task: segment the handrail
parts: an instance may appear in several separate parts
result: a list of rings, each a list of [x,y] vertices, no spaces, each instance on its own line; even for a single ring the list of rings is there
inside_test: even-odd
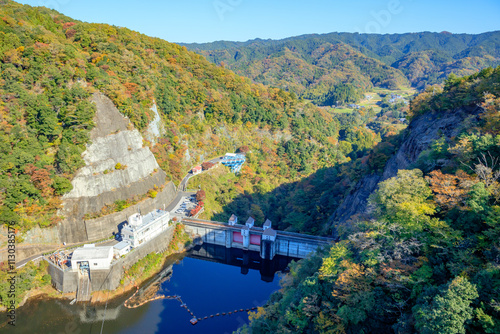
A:
[[[277,230],[278,235],[296,238],[327,243],[336,241],[332,238],[297,233],[295,232],[281,231]],[[194,218],[183,218],[180,222],[193,223],[197,223],[201,225],[205,223],[215,226],[234,229],[238,229],[244,226],[239,224],[235,225],[229,225],[228,223],[213,221]],[[254,231],[260,233],[264,231],[262,231]]]

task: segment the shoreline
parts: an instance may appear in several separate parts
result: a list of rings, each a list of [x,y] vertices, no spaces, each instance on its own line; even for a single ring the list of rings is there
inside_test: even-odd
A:
[[[151,273],[143,277],[141,276],[138,278],[131,281],[125,273],[122,279],[125,283],[121,285],[115,290],[111,291],[104,290],[100,291],[92,291],[90,302],[86,302],[90,305],[101,305],[119,300],[121,298],[125,297],[127,293],[135,290],[135,285],[141,286],[143,285],[160,273],[166,266],[167,261],[172,257],[181,255],[186,253],[194,247],[192,240],[184,230],[182,230],[182,234],[186,236],[189,244],[178,242],[177,246],[180,247],[176,250],[166,250],[164,253],[165,255],[161,262],[161,265]],[[26,304],[37,299],[42,300],[72,300],[76,298],[76,292],[64,293],[58,292],[52,285],[48,285],[41,288],[36,288],[28,292],[16,309],[22,308]],[[135,263],[139,263],[142,259]]]

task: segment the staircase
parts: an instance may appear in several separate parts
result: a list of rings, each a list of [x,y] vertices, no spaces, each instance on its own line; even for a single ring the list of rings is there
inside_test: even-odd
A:
[[[82,302],[88,301],[90,300],[91,294],[91,287],[90,280],[88,272],[84,274],[79,274],[78,284],[77,291],[76,300],[77,302],[84,301]]]

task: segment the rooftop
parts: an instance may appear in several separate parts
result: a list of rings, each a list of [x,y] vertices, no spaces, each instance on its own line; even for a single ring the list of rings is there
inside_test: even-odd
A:
[[[253,217],[249,217],[246,222],[247,225],[252,225],[252,227],[254,223],[254,219]]]
[[[269,229],[264,230],[263,235],[276,237],[277,233],[277,231],[271,228],[267,228]]]
[[[79,261],[83,260],[87,261],[93,259],[105,259],[109,258],[110,254],[112,251],[113,246],[87,247],[89,246],[85,247],[77,248],[73,253],[71,260]]]
[[[128,225],[124,226],[124,229],[127,229],[131,231],[141,229],[152,223],[158,219],[164,216],[169,214],[168,212],[163,210],[157,209],[158,210],[154,210],[143,216],[142,217],[142,223],[139,225],[134,226]]]
[[[122,241],[112,247],[116,248],[114,249],[121,250],[125,248],[130,246],[130,243],[126,241]]]

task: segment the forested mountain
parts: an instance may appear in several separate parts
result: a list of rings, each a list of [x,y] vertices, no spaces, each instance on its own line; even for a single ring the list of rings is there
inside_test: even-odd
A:
[[[336,226],[339,233],[339,242],[330,249],[293,265],[282,283],[283,289],[271,296],[267,304],[251,317],[251,325],[240,333],[454,333],[498,333],[500,326],[500,165],[500,68],[487,69],[468,77],[447,79],[443,89],[430,88],[415,98],[410,109],[412,121],[407,130],[401,134],[394,159],[414,161],[405,169],[394,171],[395,175],[381,182],[369,198],[371,208],[368,216],[351,217],[349,222]],[[333,188],[314,182],[314,173],[301,189],[312,192],[325,190],[328,195]],[[438,137],[417,150],[427,139],[423,137],[419,143],[414,138],[429,136],[426,128],[432,126],[430,122],[438,122],[435,132]],[[438,128],[441,119],[458,120],[445,128]],[[321,195],[311,207],[328,205]],[[395,162],[392,158],[384,170],[384,174],[391,172],[391,164]],[[322,172],[320,178],[329,173]]]
[[[37,225],[45,227],[57,224],[61,196],[71,190],[71,180],[83,163],[81,155],[88,143],[96,107],[89,98],[96,91],[104,92],[130,121],[129,127],[144,130],[153,118],[151,107],[156,102],[166,133],[155,143],[146,142],[169,178],[178,183],[190,166],[230,150],[245,153],[248,159],[238,176],[218,167],[193,179],[189,186],[202,186],[207,194],[205,214],[222,221],[235,212],[242,220],[251,215],[261,224],[267,216],[277,228],[316,234],[336,234],[339,243],[291,266],[291,273],[283,278],[283,286],[253,318],[249,327],[241,330],[256,333],[497,333],[500,326],[500,160],[500,67],[485,69],[468,77],[447,76],[451,73],[468,73],[499,62],[498,32],[477,35],[421,34],[383,35],[336,34],[305,36],[279,41],[256,41],[198,46],[216,65],[186,48],[122,28],[76,21],[50,9],[29,7],[3,0],[0,7],[0,222],[25,230]],[[297,99],[297,95],[328,106],[334,95],[358,99],[362,92],[375,87],[423,87],[445,79],[442,86],[429,86],[409,104],[386,102],[379,114],[367,107],[343,114]],[[369,178],[377,183],[364,214],[337,221],[335,211],[359,192],[367,195]],[[416,141],[421,127],[455,115],[459,122],[433,127],[436,136]],[[38,280],[20,271],[23,280],[17,290],[17,303]],[[402,171],[391,168],[402,161],[408,165]],[[413,122],[405,129],[404,114]],[[252,83],[252,79],[278,88]],[[240,77],[228,67],[251,78]]]
[[[416,33],[379,35],[375,34],[337,33],[318,35],[306,35],[279,40],[253,40],[245,42],[218,42],[203,44],[184,44],[189,49],[198,52],[217,64],[224,64],[239,74],[249,77],[256,82],[268,84],[295,92],[301,97],[308,98],[320,104],[324,102],[322,98],[328,91],[339,84],[351,84],[362,92],[374,86],[392,88],[403,87],[409,84],[419,89],[432,84],[441,83],[452,73],[459,75],[469,75],[483,68],[500,65],[500,32],[491,32],[478,35],[422,32]]]
[[[380,140],[380,135],[362,125],[370,118],[367,111],[358,117],[364,120],[356,126],[340,126],[341,119],[330,112],[300,101],[292,94],[280,89],[252,84],[250,80],[209,62],[201,56],[180,46],[111,25],[79,22],[52,10],[20,5],[12,1],[3,1],[0,10],[0,90],[1,102],[0,125],[0,220],[4,223],[14,222],[22,231],[37,225],[42,227],[55,225],[61,218],[57,214],[61,204],[60,196],[71,190],[70,180],[83,164],[81,156],[89,142],[89,132],[93,127],[95,105],[89,101],[91,93],[100,91],[107,95],[124,115],[129,117],[131,126],[143,131],[154,116],[150,108],[156,102],[166,132],[155,144],[148,143],[160,166],[172,181],[178,182],[190,167],[210,157],[246,146],[253,150],[255,169],[250,171],[252,177],[240,189],[248,193],[267,192],[284,183],[299,179],[322,167],[350,159],[348,155],[363,151]]]

